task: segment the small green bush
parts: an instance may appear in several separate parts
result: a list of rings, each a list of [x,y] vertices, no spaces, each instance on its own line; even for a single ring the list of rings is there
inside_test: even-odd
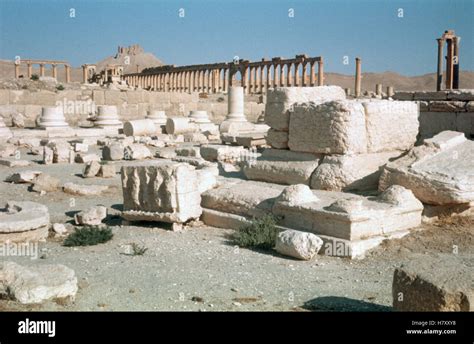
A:
[[[89,246],[107,242],[112,239],[113,235],[112,230],[108,227],[102,228],[98,226],[85,226],[77,229],[67,237],[64,241],[63,245],[68,247],[79,246]]]
[[[31,77],[31,81],[32,80],[36,81],[39,80],[39,76],[37,74],[33,74]]]
[[[63,85],[61,84],[60,84],[56,86],[56,89],[60,91],[64,90],[65,89]]]
[[[234,233],[232,238],[235,244],[239,245],[241,247],[264,249],[270,249],[274,247],[276,237],[278,233],[278,230],[276,226],[277,220],[273,215],[266,215],[258,219],[254,219],[250,224],[244,226]]]

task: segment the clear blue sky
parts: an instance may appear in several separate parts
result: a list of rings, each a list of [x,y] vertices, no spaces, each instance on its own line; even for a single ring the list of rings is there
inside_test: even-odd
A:
[[[445,29],[454,29],[461,38],[460,59],[461,69],[474,71],[474,0],[412,0],[408,1],[386,0],[181,0],[166,1],[150,0],[106,1],[0,0],[0,59],[13,59],[18,55],[24,58],[66,59],[75,67],[83,63],[92,63],[114,54],[118,45],[126,46],[137,43],[167,63],[179,65],[231,61],[235,55],[252,60],[276,56],[291,57],[301,52],[313,56],[325,56],[325,71],[352,74],[354,70],[354,56],[362,57],[364,71],[379,72],[390,70],[407,75],[415,75],[434,72],[436,68],[437,39]],[[344,65],[342,58],[349,55],[350,65]],[[185,9],[184,18],[179,17],[179,8]],[[70,8],[74,8],[76,17],[70,18]],[[294,18],[289,17],[289,8],[294,9]],[[398,17],[399,8],[403,9],[403,18]]]

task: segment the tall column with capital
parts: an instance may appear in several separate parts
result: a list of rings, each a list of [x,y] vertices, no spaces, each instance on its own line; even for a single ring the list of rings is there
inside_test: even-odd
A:
[[[39,66],[41,67],[39,69],[40,77],[44,77],[45,75],[45,68],[43,63],[42,62]]]
[[[447,39],[447,43],[446,72],[446,89],[452,89],[453,87],[453,66],[454,54],[453,39]]]
[[[442,81],[443,67],[443,47],[444,41],[441,37],[437,39],[438,45],[438,52],[437,75],[436,86],[437,92],[441,90]]]
[[[459,76],[459,70],[460,72],[459,63],[459,48],[460,38],[462,37],[456,37],[453,39],[454,49],[453,72],[453,89],[459,89],[459,81],[460,83]]]

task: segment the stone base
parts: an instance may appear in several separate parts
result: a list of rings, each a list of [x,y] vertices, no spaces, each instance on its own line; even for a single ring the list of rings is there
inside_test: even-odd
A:
[[[241,132],[246,132],[255,130],[254,126],[255,125],[251,123],[246,121],[241,121],[243,122],[225,120],[220,124],[219,129],[220,133],[222,134],[227,133],[236,135]]]
[[[320,160],[306,161],[280,161],[258,160],[253,163],[251,162],[246,165],[243,170],[246,177],[250,180],[264,181],[265,182],[289,185],[296,184],[302,184],[309,185],[311,177],[314,171],[318,166]]]
[[[323,255],[355,259],[361,259],[365,257],[366,252],[380,245],[385,240],[398,239],[410,233],[408,230],[400,230],[389,234],[372,237],[368,239],[356,240],[352,241],[323,235],[318,235],[324,242],[319,254]],[[207,225],[219,228],[239,230],[244,226],[252,223],[251,219],[244,216],[223,212],[211,209],[203,208],[203,212],[201,220]],[[279,229],[284,230],[289,228],[278,226]]]
[[[202,196],[202,207],[245,217],[249,219],[271,213],[281,219],[280,225],[293,229],[311,232],[315,234],[353,241],[388,235],[392,233],[420,226],[423,206],[413,195],[410,191],[400,187],[393,187],[375,199],[352,194],[307,189],[315,200],[309,201],[297,196],[295,201],[291,202],[280,199],[282,189],[294,188],[266,183],[241,181],[230,184],[224,184],[217,188],[206,192]]]
[[[21,232],[0,233],[0,243],[13,242],[17,243],[20,242],[34,242],[46,240],[49,230],[49,226],[44,226],[33,230],[29,230]]]

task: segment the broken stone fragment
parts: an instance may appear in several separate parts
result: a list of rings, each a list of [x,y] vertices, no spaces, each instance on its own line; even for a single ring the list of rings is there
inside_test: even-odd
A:
[[[108,186],[98,185],[83,185],[75,184],[71,182],[67,182],[69,183],[64,184],[63,189],[64,192],[69,194],[76,195],[88,196],[93,195],[98,195],[108,189]]]
[[[303,203],[312,202],[317,202],[318,198],[316,197],[308,186],[303,184],[297,184],[286,187],[276,200],[276,202],[285,202],[289,205],[295,205]]]
[[[98,177],[107,178],[112,178],[116,176],[116,170],[115,165],[109,164],[102,164],[100,167],[100,169],[97,175]]]
[[[314,234],[295,230],[286,230],[278,233],[275,243],[275,250],[281,254],[304,260],[311,260],[319,251],[323,244],[323,240]]]
[[[93,226],[101,224],[103,219],[107,218],[107,207],[103,206],[95,206],[88,209],[75,214],[74,217],[76,225],[88,225]]]
[[[153,157],[150,151],[146,146],[138,144],[132,144],[124,148],[124,153],[123,151],[124,159],[127,160],[141,160]]]
[[[0,264],[0,291],[6,292],[9,296],[23,304],[30,304],[39,303],[51,299],[69,298],[73,300],[78,290],[77,279],[73,270],[63,265],[58,264],[52,265],[42,265],[31,267],[23,266],[13,262],[4,262]]]
[[[85,166],[82,174],[84,178],[90,178],[94,177],[98,174],[101,167],[100,163],[96,161],[92,161],[88,163]]]
[[[14,173],[6,178],[5,182],[20,183],[33,183],[36,178],[43,172],[39,171],[34,171],[26,170],[28,171],[23,171],[15,173]]]
[[[102,153],[104,161],[105,160],[113,161],[116,160],[122,160],[124,157],[124,145],[123,145],[119,143],[114,143],[104,147]]]
[[[41,174],[34,179],[34,183],[32,187],[32,191],[39,192],[51,192],[55,191],[59,188],[60,184],[60,180],[56,178],[46,174]]]
[[[472,259],[463,257],[455,254],[440,254],[436,256],[417,255],[400,267],[395,270],[392,284],[393,305],[394,309],[400,311],[435,312],[451,311],[460,312],[470,312],[474,311],[474,286],[472,283]]]
[[[60,236],[62,236],[66,234],[67,233],[67,229],[65,225],[61,223],[55,223],[52,225],[52,229],[54,233]]]
[[[85,154],[78,153],[75,158],[75,162],[78,163],[89,163],[93,161],[98,162],[100,162],[101,159],[100,158],[97,154]]]

